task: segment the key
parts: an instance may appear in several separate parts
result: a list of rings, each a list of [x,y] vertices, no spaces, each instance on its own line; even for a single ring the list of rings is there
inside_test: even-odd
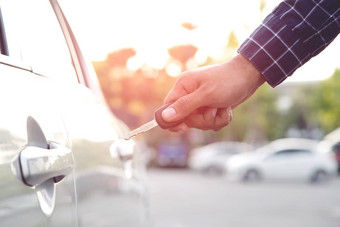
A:
[[[185,121],[183,120],[185,119],[172,122],[168,122],[164,121],[161,115],[162,111],[172,104],[173,103],[169,103],[164,105],[158,109],[156,110],[155,114],[154,119],[146,123],[138,128],[131,131],[125,136],[125,139],[128,140],[140,134],[148,131],[157,126],[159,126],[163,129],[168,129],[176,126]]]

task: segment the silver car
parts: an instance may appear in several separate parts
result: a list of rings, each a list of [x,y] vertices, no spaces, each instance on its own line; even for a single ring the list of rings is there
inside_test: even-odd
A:
[[[1,107],[0,130],[0,227],[26,226],[130,226],[146,226],[148,222],[145,176],[145,166],[142,152],[134,142],[123,140],[128,128],[110,112],[106,104],[93,71],[83,56],[67,21],[57,0],[0,0],[0,103]]]
[[[251,145],[241,142],[234,142],[226,141],[224,142],[217,142],[193,149],[189,161],[189,166],[193,169],[199,171],[203,173],[216,174],[221,175],[219,174],[224,174],[225,168],[225,164],[230,157],[237,154],[248,152],[251,150]]]
[[[283,139],[275,140],[264,146],[259,148],[253,152],[235,155],[228,160],[226,164],[226,168],[228,173],[228,178],[231,180],[256,181],[263,179],[272,180],[303,180],[313,182],[324,182],[335,175],[336,171],[336,163],[334,155],[330,150],[330,146],[326,143],[321,143],[314,140],[298,138],[285,138]]]

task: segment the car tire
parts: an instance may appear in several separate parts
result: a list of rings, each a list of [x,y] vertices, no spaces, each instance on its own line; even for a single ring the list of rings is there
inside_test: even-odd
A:
[[[244,174],[243,181],[246,182],[259,182],[261,179],[262,178],[261,175],[258,170],[253,169],[249,169],[251,170],[246,171],[245,176]]]
[[[312,176],[310,180],[312,184],[313,183],[323,183],[328,181],[329,180],[329,176],[326,171],[322,170],[317,170]]]

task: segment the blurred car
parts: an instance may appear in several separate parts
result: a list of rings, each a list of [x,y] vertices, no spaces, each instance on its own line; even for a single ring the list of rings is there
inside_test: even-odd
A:
[[[338,169],[338,175],[340,175],[340,128],[337,128],[337,129],[331,132],[324,137],[322,141],[324,141],[330,144],[331,148],[331,150],[335,153],[336,161],[337,159]]]
[[[189,161],[189,168],[205,173],[214,174],[224,174],[224,166],[227,160],[233,155],[241,153],[250,151],[251,146],[248,144],[240,142],[215,142],[217,143],[212,143],[192,150],[191,155]]]
[[[274,141],[250,153],[236,155],[227,160],[226,167],[229,180],[254,181],[258,181],[264,179],[277,179],[286,180],[301,179],[313,182],[321,182],[327,180],[336,173],[336,162],[333,154],[327,144],[312,140],[287,138]]]
[[[170,136],[160,142],[157,148],[154,163],[159,167],[175,167],[186,168],[188,163],[189,156],[189,152],[188,145],[186,140],[180,136]]]
[[[0,2],[0,103],[1,107],[0,134],[0,227],[23,226],[92,226],[145,226],[148,221],[144,164],[141,150],[132,140],[128,141],[123,139],[129,129],[110,112],[105,102],[93,70],[82,54],[74,35],[59,4],[58,0],[36,0],[32,1],[4,0]]]

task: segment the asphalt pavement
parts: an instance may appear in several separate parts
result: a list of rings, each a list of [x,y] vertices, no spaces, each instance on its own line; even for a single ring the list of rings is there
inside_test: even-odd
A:
[[[340,227],[340,177],[327,183],[314,185],[304,182],[264,182],[251,184],[230,182],[224,177],[203,175],[187,169],[160,169],[154,168],[148,170],[151,221],[153,227],[263,227],[267,226],[280,227]]]

